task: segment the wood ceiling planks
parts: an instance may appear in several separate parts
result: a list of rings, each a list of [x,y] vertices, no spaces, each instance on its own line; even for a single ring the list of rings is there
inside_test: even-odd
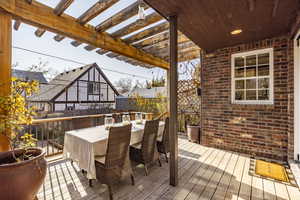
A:
[[[278,36],[290,33],[291,25],[295,20],[297,13],[300,9],[300,2],[297,0],[272,0],[274,1],[263,0],[259,1],[255,0],[228,0],[224,1],[212,0],[207,1],[191,0],[187,1],[173,0],[144,0],[160,13],[166,17],[176,14],[178,15],[178,20],[179,30],[195,42],[200,47],[209,52],[213,51],[217,49],[236,45]],[[242,29],[242,33],[238,35],[231,35],[230,32],[236,29]]]

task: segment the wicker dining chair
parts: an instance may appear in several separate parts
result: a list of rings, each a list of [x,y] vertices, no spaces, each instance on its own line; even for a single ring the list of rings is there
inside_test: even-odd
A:
[[[146,177],[148,174],[148,165],[154,161],[158,161],[158,162],[161,167],[161,164],[158,153],[156,143],[158,132],[159,121],[158,119],[156,120],[152,120],[146,121],[142,142],[130,146],[130,159],[135,162],[144,165]]]
[[[95,156],[96,174],[97,179],[100,183],[108,185],[110,200],[113,200],[112,184],[118,182],[122,179],[130,176],[131,178],[132,185],[134,185],[134,178],[130,160],[129,157],[129,149],[131,134],[131,130],[132,126],[130,123],[129,125],[117,127],[111,127],[109,130],[108,142],[106,154],[105,156]]]
[[[166,117],[164,122],[165,122],[162,138],[160,141],[158,139],[157,144],[158,152],[165,155],[166,162],[168,163],[168,155],[166,155],[170,152],[169,149],[169,117]]]

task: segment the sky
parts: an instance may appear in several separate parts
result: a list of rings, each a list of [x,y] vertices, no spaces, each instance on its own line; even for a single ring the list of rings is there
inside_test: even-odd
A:
[[[69,43],[74,40],[67,38],[60,42],[56,42],[53,38],[56,34],[47,31],[42,37],[36,37],[34,33],[37,28],[22,23],[18,31],[13,30],[13,52],[12,63],[17,64],[16,69],[26,69],[31,66],[36,64],[40,61],[48,63],[47,67],[52,69],[54,71],[61,72],[79,67],[83,64],[97,63],[102,68],[104,72],[110,80],[113,83],[122,78],[129,78],[135,81],[143,82],[148,79],[149,81],[154,77],[159,77],[164,76],[165,72],[164,70],[157,68],[149,69],[137,66],[134,66],[127,63],[110,58],[104,55],[100,55],[95,52],[95,50],[90,52],[85,50],[83,47],[87,45],[81,45],[76,48]],[[96,25],[119,11],[129,5],[135,2],[137,0],[121,0],[110,8],[102,13],[91,21],[89,24]],[[64,12],[76,18],[99,0],[75,0],[74,3]],[[138,18],[135,16],[117,26],[107,30],[109,34],[135,21]],[[22,50],[20,48],[41,53],[64,58],[76,62],[72,62],[49,57]],[[42,3],[52,7],[56,6],[60,0],[37,0]],[[108,70],[114,70],[130,74],[130,75],[113,72]],[[153,9],[147,9],[146,14],[152,13]],[[152,25],[160,24],[162,21]]]

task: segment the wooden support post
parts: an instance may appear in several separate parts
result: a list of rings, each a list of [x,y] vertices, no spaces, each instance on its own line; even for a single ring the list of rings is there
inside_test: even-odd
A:
[[[0,12],[0,29],[1,27],[0,36],[0,96],[5,96],[10,94],[11,90],[11,69],[12,47],[12,18],[11,16],[4,13]],[[0,135],[0,152],[6,151],[9,150],[9,141],[2,135]]]
[[[169,107],[170,117],[169,124],[169,128],[170,162],[170,185],[175,186],[178,184],[178,142],[177,129],[178,125],[177,112],[177,96],[178,74],[177,70],[178,60],[178,56],[177,47],[178,43],[177,24],[177,16],[169,16],[170,30],[170,67],[167,73],[168,83]]]

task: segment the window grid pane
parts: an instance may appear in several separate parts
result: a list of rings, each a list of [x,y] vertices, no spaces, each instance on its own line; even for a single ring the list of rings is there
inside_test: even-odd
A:
[[[270,100],[270,85],[271,81],[270,74],[270,52],[266,53],[263,53],[237,57],[234,58],[234,85],[235,85],[233,89],[235,90],[234,94],[235,100],[241,101],[244,100],[256,101],[263,100]]]

